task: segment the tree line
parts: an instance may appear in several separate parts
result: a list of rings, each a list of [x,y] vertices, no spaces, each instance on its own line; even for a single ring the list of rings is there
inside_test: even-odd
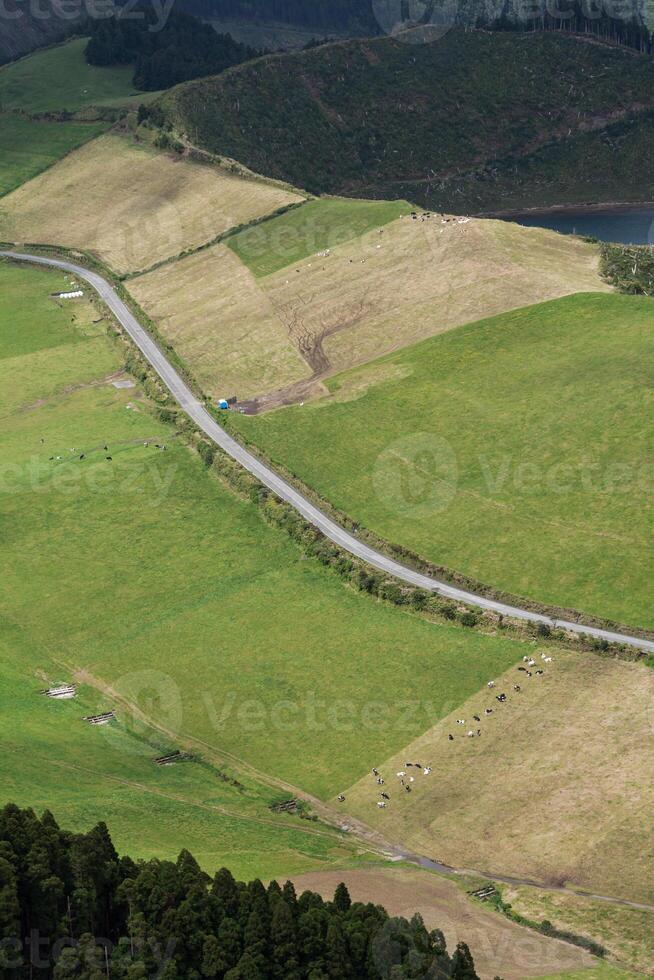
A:
[[[104,822],[83,835],[61,830],[49,811],[40,818],[32,811],[8,803],[0,813],[0,975],[5,980],[39,977],[54,980],[133,980],[202,980],[209,977],[227,980],[400,980],[411,977],[478,980],[467,944],[461,942],[450,956],[441,930],[428,930],[418,914],[410,920],[390,917],[381,905],[353,903],[344,884],[339,885],[331,902],[308,890],[298,896],[292,883],[239,882],[224,867],[211,878],[186,849],[175,862],[162,860],[137,861],[118,855]]]
[[[228,34],[219,34],[209,25],[188,13],[172,12],[160,30],[153,7],[145,6],[137,9],[117,8],[114,16],[90,21],[90,38],[85,51],[87,63],[98,66],[135,65],[134,86],[140,90],[155,91],[198,77],[219,74],[226,69],[257,56],[262,52],[236,41]]]

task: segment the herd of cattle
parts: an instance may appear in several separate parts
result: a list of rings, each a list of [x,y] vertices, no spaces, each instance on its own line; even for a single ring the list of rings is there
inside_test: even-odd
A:
[[[415,776],[407,772],[412,768],[424,777],[429,776],[432,771],[431,765],[420,762],[404,762],[404,768],[395,773],[400,792],[411,793],[412,788],[411,784],[415,782]],[[522,665],[516,669],[528,678],[544,676],[545,670],[541,667],[537,667],[537,662],[532,657],[524,656]],[[385,790],[379,790],[379,798],[376,802],[376,806],[381,809],[386,808],[391,799],[390,794]],[[385,786],[385,779],[378,769],[373,767],[370,774],[376,781],[376,786]],[[463,737],[472,738],[481,737],[481,728],[469,728]],[[509,699],[506,693],[502,692],[494,695],[498,704],[505,704]],[[544,664],[549,664],[553,661],[552,657],[542,652],[541,659]],[[483,717],[488,718],[495,710],[491,707],[485,707]],[[516,683],[513,687],[513,691],[518,694],[522,691],[521,685]],[[489,680],[486,687],[492,691],[495,687],[495,681]],[[466,726],[466,719],[457,718],[456,725]],[[473,714],[473,720],[480,724],[482,720],[479,714]],[[337,798],[340,803],[345,802],[345,794],[340,794]],[[454,741],[455,737],[452,733],[448,733],[447,737],[450,742]]]

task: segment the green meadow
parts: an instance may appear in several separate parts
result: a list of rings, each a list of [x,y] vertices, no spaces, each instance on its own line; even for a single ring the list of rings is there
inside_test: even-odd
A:
[[[193,750],[209,766],[225,766],[273,785],[265,792],[278,796],[278,779],[327,799],[424,730],[521,655],[517,643],[429,622],[345,588],[340,579],[302,554],[287,535],[265,524],[257,507],[231,494],[154,414],[139,388],[115,389],[109,377],[121,360],[84,300],[55,303],[48,296],[68,284],[58,273],[25,269],[0,263],[2,379],[0,505],[5,565],[0,615],[7,678],[2,718],[18,747],[3,762],[13,797],[21,804],[63,806],[67,825],[77,825],[95,811],[90,791],[69,794],[58,772],[92,752],[99,807],[106,792],[124,800],[111,825],[119,841],[133,842],[149,821],[148,851],[166,853],[174,836],[176,804],[162,803],[171,823],[149,819],[161,804],[156,790],[133,799],[131,786],[120,790],[100,773],[120,774],[120,759],[105,759],[98,748],[115,728],[97,730],[79,723],[82,705],[39,700],[35,692],[46,683],[79,678],[85,698],[105,709],[117,705],[119,719],[143,716],[153,737]],[[267,868],[284,851],[301,864],[331,860],[335,841],[311,838],[306,858],[303,820],[299,838],[270,847],[244,835],[239,864],[230,842],[223,845],[234,867],[258,867],[258,850],[271,851],[260,863]],[[124,765],[130,781],[159,786],[149,747],[143,773],[131,755]],[[36,732],[50,780],[39,784],[23,757],[32,743]],[[181,767],[163,771],[162,778],[191,780],[188,793],[205,802],[214,796]],[[24,684],[23,715],[13,709],[13,685]],[[202,852],[202,841],[190,839],[184,830],[184,845]],[[47,719],[64,719],[54,735]],[[200,825],[206,818],[190,807]],[[34,305],[30,322],[28,295]]]
[[[0,113],[0,197],[33,178],[79,146],[106,130],[107,124],[99,122],[57,122],[33,120],[9,113]]]
[[[257,417],[230,416],[233,427],[347,514],[389,541],[406,546],[426,558],[508,592],[645,627],[653,627],[650,587],[654,566],[651,542],[654,520],[652,497],[652,374],[654,370],[654,306],[650,298],[607,294],[578,294],[467,325],[326,381],[332,397]]]
[[[384,225],[411,211],[412,206],[405,201],[382,201],[325,198],[311,201],[267,221],[252,226],[227,239],[226,243],[259,279],[316,253],[362,236],[371,230]]]
[[[87,106],[121,105],[140,95],[132,84],[133,66],[119,66],[101,67],[88,65],[83,54],[89,38],[76,38],[65,43],[42,50],[0,68],[0,107],[4,110],[20,110],[30,113],[39,113],[66,110],[73,112]],[[147,93],[146,98],[152,97],[152,93]]]

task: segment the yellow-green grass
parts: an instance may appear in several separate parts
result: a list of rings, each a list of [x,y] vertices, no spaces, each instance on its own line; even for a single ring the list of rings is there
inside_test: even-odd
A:
[[[63,827],[76,831],[87,830],[101,819],[108,822],[118,850],[136,857],[172,858],[187,846],[210,873],[227,864],[238,876],[284,875],[290,871],[324,867],[355,858],[354,848],[327,829],[269,812],[271,790],[239,774],[242,790],[223,780],[218,769],[195,761],[164,767],[155,765],[155,758],[175,750],[175,744],[140,726],[136,731],[122,719],[102,728],[83,722],[83,716],[107,709],[107,702],[92,689],[81,688],[76,700],[63,702],[45,698],[39,693],[50,680],[70,679],[49,657],[47,648],[31,649],[29,638],[21,627],[4,625],[0,646],[0,729],[4,750],[0,765],[2,803],[12,801],[40,812],[49,808]]]
[[[373,777],[366,776],[345,793],[349,811],[379,829],[391,840],[400,839],[417,853],[427,854],[455,867],[464,867],[653,904],[654,882],[643,868],[651,866],[654,835],[654,761],[651,706],[654,695],[654,673],[646,666],[577,653],[556,652],[552,664],[545,664],[535,646],[532,652],[545,673],[530,677],[514,668],[496,678],[492,692],[484,687],[421,737],[377,765],[391,799],[385,811],[375,807],[380,792]],[[408,795],[394,773],[404,770],[415,779]],[[428,777],[404,764],[418,761],[433,768]],[[493,695],[505,692],[508,700],[501,705]]]
[[[226,397],[236,393],[242,399],[268,391],[276,386],[293,384],[306,376],[307,367],[266,294],[250,272],[225,245],[216,245],[130,281],[127,288],[192,370],[204,392],[215,397]]]
[[[599,254],[596,246],[542,229],[528,229],[502,221],[432,217],[414,220],[408,216],[345,243],[323,258],[312,257],[269,276],[262,283],[273,305],[299,335],[319,337],[328,365],[321,373],[329,375],[461,325],[528,304],[586,290],[609,291],[598,274]]]
[[[150,727],[140,713],[118,708],[118,721],[105,729],[83,723],[83,716],[117,706],[103,692],[83,684],[75,701],[51,701],[38,693],[50,684],[73,680],[73,671],[62,662],[87,641],[85,636],[67,632],[54,595],[60,575],[75,589],[64,601],[75,607],[87,600],[68,576],[81,580],[85,575],[74,550],[66,556],[60,549],[66,524],[99,548],[87,570],[90,605],[77,609],[100,649],[111,646],[113,625],[121,619],[120,601],[97,589],[103,576],[96,574],[113,551],[113,538],[130,531],[103,523],[102,507],[81,528],[75,515],[81,498],[90,494],[98,500],[120,494],[135,512],[165,490],[142,444],[145,435],[164,439],[170,431],[154,419],[133,389],[120,391],[102,381],[107,370],[121,366],[88,301],[55,302],[50,295],[71,285],[62,274],[0,263],[0,358],[3,434],[11,450],[1,459],[0,482],[3,546],[27,548],[35,565],[44,562],[44,579],[20,614],[8,590],[0,602],[0,731],[5,749],[0,765],[2,797],[39,810],[49,807],[64,825],[80,831],[109,816],[118,847],[139,856],[173,857],[183,845],[193,849],[208,870],[225,863],[244,876],[277,874],[323,866],[355,857],[353,849],[325,828],[272,814],[267,807],[279,792],[227,766],[225,776],[239,779],[240,787],[222,779],[214,760],[161,768],[153,760],[179,747],[175,731],[168,735]],[[139,660],[138,640],[123,683],[141,685],[141,707],[147,705],[155,720],[172,709],[166,682]],[[96,445],[86,474],[76,467],[82,447],[71,453],[73,436]],[[137,546],[127,548],[118,577],[139,575]],[[164,585],[152,601],[162,613],[171,598]],[[31,545],[16,521],[27,506]],[[101,445],[111,432],[115,470]],[[49,460],[55,443],[65,460]],[[92,426],[85,405],[95,409]],[[43,601],[50,608],[43,618]]]
[[[629,980],[643,975],[634,973],[630,971],[624,970],[610,963],[601,963],[596,966],[582,971],[567,971],[552,973],[537,978],[537,980]]]
[[[96,136],[107,128],[105,123],[59,122],[37,121],[8,113],[0,113],[0,198],[35,177],[82,144]],[[0,205],[0,235],[6,235],[6,226],[3,220],[4,200]]]
[[[372,230],[377,229],[412,211],[412,205],[405,201],[377,201],[324,198],[308,202],[301,208],[279,216],[263,224],[246,229],[228,239],[229,246],[258,279],[318,253],[358,238]]]
[[[133,66],[96,67],[87,64],[84,53],[89,38],[76,38],[65,43],[40,51],[0,68],[0,105],[5,110],[21,110],[28,113],[39,113],[63,110],[75,111],[86,106],[122,105],[139,95],[132,82]]]
[[[301,199],[296,194],[262,180],[242,178],[219,168],[164,153],[116,134],[107,134],[80,149],[4,199],[0,216],[0,237],[10,241],[54,243],[93,250],[117,272],[140,271],[184,251],[206,243],[231,228]]]
[[[229,391],[242,399],[262,395],[264,407],[307,399],[309,378],[323,377],[485,315],[581,290],[608,290],[598,276],[598,252],[596,246],[540,229],[528,229],[498,221],[441,222],[442,218],[417,219],[396,217],[411,210],[406,202],[373,202],[321,198],[229,237],[226,242],[247,266],[237,273],[231,252],[222,248],[166,268],[133,284],[138,296],[210,394]]]
[[[654,515],[651,492],[651,378],[654,367],[654,336],[651,298],[581,294],[473,323],[328,381],[331,398],[253,418],[234,416],[231,425],[342,510],[383,537],[498,589],[639,626],[653,627],[649,585],[653,573],[651,541]]]
[[[39,669],[39,650],[99,687],[117,686],[126,701],[138,699],[143,669],[165,674],[182,701],[182,722],[166,710],[154,721],[165,729],[175,728],[206,753],[227,752],[296,786],[327,798],[365,772],[373,762],[422,732],[452,706],[477,689],[487,675],[513,663],[521,647],[514,642],[435,625],[344,588],[340,580],[316,562],[303,560],[295,544],[283,533],[265,526],[255,505],[235,498],[152,416],[137,389],[117,390],[109,384],[90,385],[87,364],[79,377],[87,386],[73,388],[69,374],[59,393],[47,382],[41,403],[32,385],[29,396],[1,406],[4,471],[2,512],[7,531],[2,609],[5,622],[20,624]],[[68,362],[76,346],[68,343],[49,354]],[[106,377],[106,360],[99,362],[97,378]],[[16,274],[12,267],[2,266],[3,280]],[[38,363],[39,376],[47,377],[48,364]],[[21,357],[3,361],[9,370]],[[39,289],[52,290],[42,279]],[[154,447],[166,441],[166,452]]]
[[[598,901],[564,892],[547,892],[527,887],[508,887],[503,888],[503,899],[511,904],[513,910],[532,920],[548,920],[557,928],[570,931],[601,943],[607,949],[609,957],[646,975],[654,973],[654,910],[640,909]]]

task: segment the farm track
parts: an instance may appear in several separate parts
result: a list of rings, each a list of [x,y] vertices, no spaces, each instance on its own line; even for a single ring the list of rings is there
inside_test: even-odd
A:
[[[612,643],[626,644],[654,654],[654,641],[632,635],[556,618],[491,599],[459,588],[416,571],[366,545],[330,518],[273,470],[242,446],[217,423],[183,380],[149,334],[142,326],[108,281],[98,274],[72,262],[41,256],[10,251],[0,251],[0,255],[14,260],[29,262],[66,271],[87,282],[97,293],[158,375],[180,406],[204,434],[281,499],[290,504],[305,519],[339,547],[377,569],[403,582],[463,603],[509,617],[550,626]]]

